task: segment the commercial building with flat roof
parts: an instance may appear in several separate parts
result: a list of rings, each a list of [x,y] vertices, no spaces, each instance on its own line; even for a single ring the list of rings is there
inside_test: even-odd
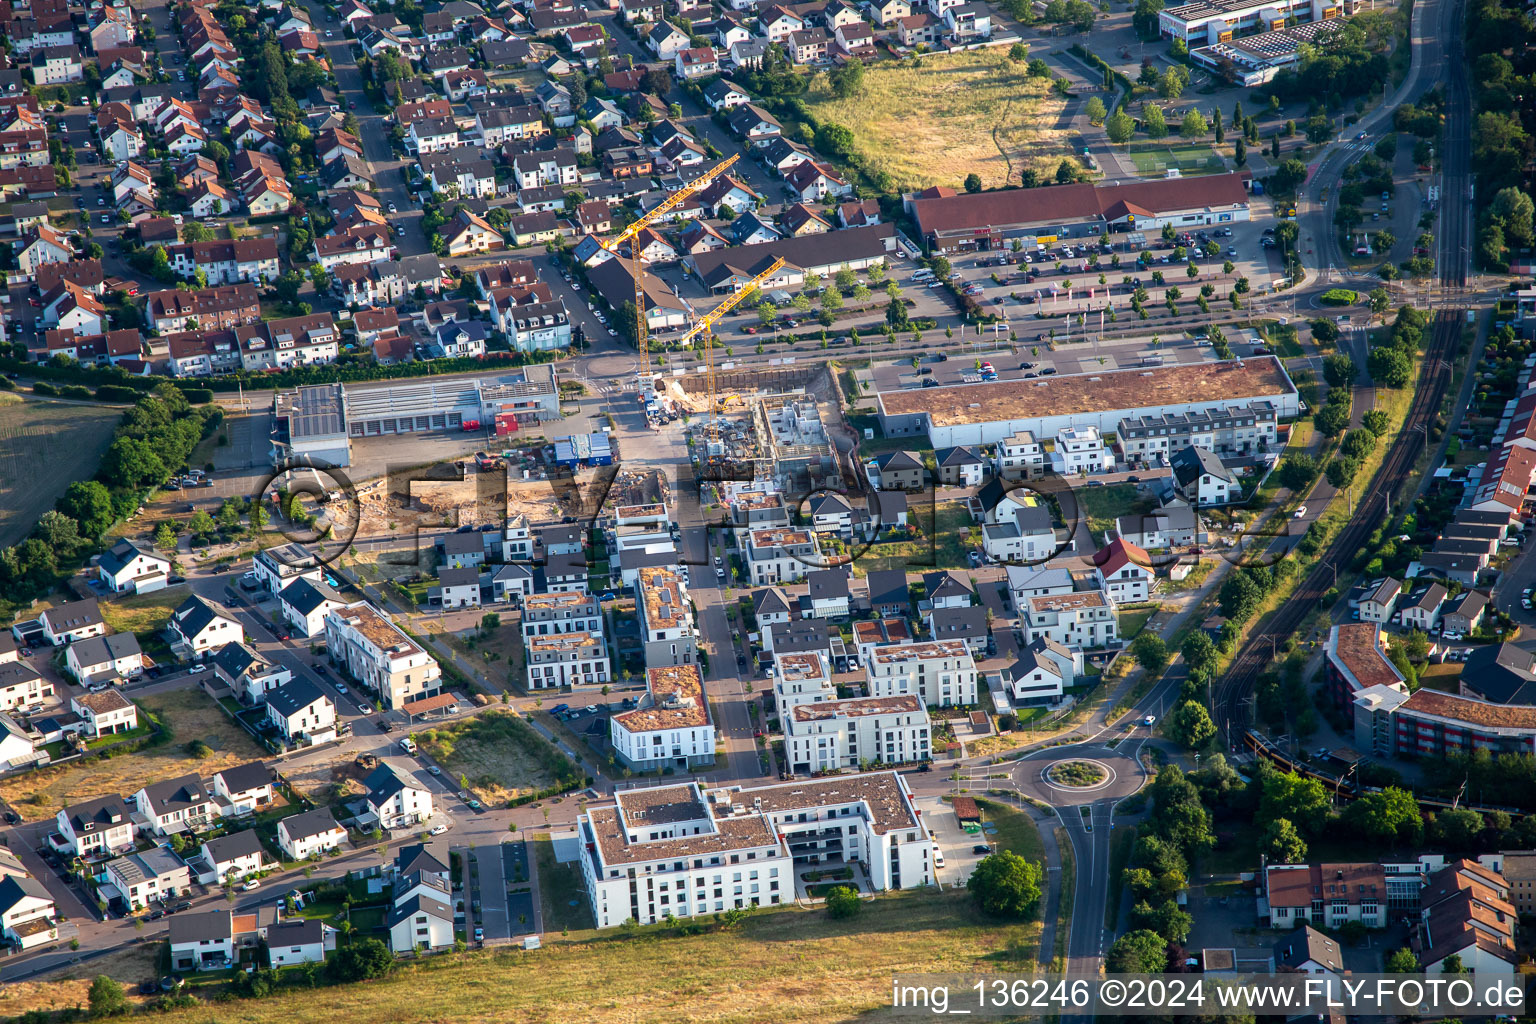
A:
[[[1000,443],[1022,430],[1039,437],[1053,437],[1062,429],[1091,426],[1106,434],[1115,433],[1123,420],[1166,415],[1202,414],[1257,401],[1269,402],[1277,419],[1292,419],[1300,412],[1297,389],[1277,357],[1264,357],[1073,374],[1030,380],[1021,379],[880,392],[876,399],[883,432],[888,437],[926,434],[933,448]]]
[[[1016,240],[1025,245],[1050,245],[1061,239],[1098,237],[1104,233],[1157,231],[1167,224],[1178,228],[1236,223],[1250,220],[1248,173],[1140,180],[1118,184],[1085,183],[914,198],[908,201],[924,244],[937,250],[1006,248]]]
[[[346,422],[346,391],[341,383],[302,386],[293,392],[280,392],[275,396],[272,422],[273,462],[313,460],[339,467],[350,465]]]
[[[1254,87],[1272,80],[1279,72],[1299,65],[1303,44],[1320,44],[1343,24],[1340,19],[1303,24],[1226,41],[1220,41],[1190,49],[1192,62],[1209,69],[1231,82],[1248,87]]]
[[[1346,11],[1343,0],[1194,0],[1159,12],[1159,31],[1164,38],[1179,39],[1190,45],[1227,42],[1242,33],[1267,32],[1283,29],[1289,20],[1319,22],[1340,17]]]
[[[830,861],[861,862],[875,891],[933,885],[932,848],[904,778],[894,772],[885,771],[759,786],[707,788],[700,783],[632,789],[616,794],[612,804],[590,806],[578,819],[582,869],[597,928],[612,927],[631,919],[645,925],[667,917],[684,918],[749,907],[782,905],[795,899],[795,871],[802,866]]]

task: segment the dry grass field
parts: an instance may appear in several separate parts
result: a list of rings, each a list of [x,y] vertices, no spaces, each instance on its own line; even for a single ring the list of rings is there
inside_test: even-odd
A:
[[[804,99],[818,120],[843,124],[853,132],[857,149],[871,170],[887,171],[901,190],[938,185],[960,187],[969,173],[978,173],[987,188],[1019,183],[1019,174],[1026,165],[1050,175],[1067,152],[1066,133],[1054,128],[1065,102],[1051,92],[1047,81],[1025,75],[1025,65],[1010,62],[1002,49],[993,49],[923,57],[920,66],[875,64],[867,72],[861,92],[847,99],[837,99],[820,77]]]
[[[28,821],[53,817],[60,808],[96,796],[116,793],[126,798],[146,784],[198,771],[206,778],[223,769],[265,757],[263,750],[242,730],[228,719],[215,702],[199,689],[163,693],[138,700],[170,725],[173,734],[171,742],[132,754],[68,764],[15,776],[0,783],[0,795]],[[190,759],[184,747],[196,739],[209,745],[213,753],[201,761]]]
[[[49,509],[70,483],[91,477],[123,411],[119,408],[27,400],[10,393],[0,393],[0,546],[8,546],[25,538],[38,518]]]
[[[557,781],[555,773],[549,770],[548,755],[554,752],[545,741],[509,712],[493,710],[445,727],[431,728],[413,734],[422,749],[438,763],[455,785],[463,779],[472,794],[488,806],[504,805],[510,799],[549,787]],[[529,742],[539,745],[539,750],[529,750]]]
[[[20,982],[6,984],[0,1010],[7,1017],[19,1016],[33,1010],[64,1010],[75,1006],[86,1007],[91,981],[100,974],[106,974],[122,983],[132,1004],[142,1003],[143,998],[136,993],[138,981],[155,976],[158,943],[145,941],[85,962],[50,976],[47,982]]]
[[[752,915],[738,929],[688,937],[658,935],[564,943],[551,934],[544,950],[531,953],[511,950],[434,958],[399,968],[389,979],[335,988],[291,989],[272,999],[210,1005],[156,1016],[167,1024],[290,1024],[352,1024],[359,1021],[387,1021],[397,1024],[448,1024],[512,1019],[529,1024],[761,1024],[816,1024],[875,1019],[889,1002],[893,973],[1035,971],[1039,924],[1011,925],[979,921],[967,894],[961,891],[902,893],[866,903],[858,918],[832,922],[823,910],[789,909]]]
[[[158,631],[166,627],[174,610],[189,596],[190,590],[186,585],[178,585],[161,591],[102,601],[100,606],[104,619],[114,632],[130,632],[141,635]]]

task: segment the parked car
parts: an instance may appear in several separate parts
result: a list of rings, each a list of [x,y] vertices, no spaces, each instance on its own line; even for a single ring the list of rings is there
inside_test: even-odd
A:
[[[243,891],[251,891],[260,888],[260,883],[258,879],[253,878],[246,881],[241,887]]]

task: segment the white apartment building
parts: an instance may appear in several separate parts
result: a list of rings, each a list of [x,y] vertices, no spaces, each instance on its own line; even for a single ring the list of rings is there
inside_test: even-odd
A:
[[[1166,464],[1173,453],[1191,445],[1222,454],[1243,455],[1266,451],[1277,442],[1278,411],[1274,404],[1266,401],[1256,401],[1245,405],[1208,409],[1197,409],[1179,412],[1129,416],[1121,420],[1116,435],[1127,462],[1142,465]]]
[[[317,584],[324,582],[324,571],[312,552],[296,543],[261,549],[253,557],[251,571],[258,583],[270,593],[280,593],[286,586],[301,578]]]
[[[631,769],[644,770],[672,766],[700,766],[714,763],[715,729],[711,721],[698,665],[689,664],[647,668],[647,693],[637,708],[610,716],[610,739],[617,758]]]
[[[0,663],[0,712],[32,704],[54,695],[54,684],[44,678],[26,662]]]
[[[645,925],[666,917],[685,918],[752,906],[775,906],[794,900],[794,870],[831,859],[864,863],[876,891],[932,885],[931,845],[902,776],[886,771],[756,787],[703,788],[699,783],[628,790],[616,794],[613,804],[591,807],[578,818],[582,868],[597,927],[614,927],[629,919]]]
[[[791,772],[800,775],[873,764],[901,764],[927,760],[931,755],[931,725],[926,709],[916,695],[906,694],[897,696],[847,699],[798,704],[781,720],[785,734],[785,749]]]
[[[1098,585],[1116,604],[1143,602],[1149,599],[1155,579],[1150,557],[1145,550],[1123,539],[1115,538],[1092,556],[1095,578]]]
[[[530,689],[544,689],[578,685],[603,684],[611,681],[610,662],[607,647],[600,634],[583,631],[529,637],[525,638],[528,684]]]
[[[386,709],[397,709],[413,701],[436,695],[441,689],[441,668],[434,658],[393,623],[387,615],[366,601],[359,601],[328,612],[326,616],[326,637],[331,661],[342,667],[367,690],[371,691]]]
[[[640,568],[638,572],[638,606],[646,667],[651,668],[694,664],[697,659],[697,635],[686,586],[680,574],[670,566]]]
[[[304,860],[331,850],[340,848],[347,838],[347,833],[336,821],[332,811],[327,807],[323,807],[281,819],[278,825],[278,843],[280,848],[290,860]]]
[[[431,792],[413,777],[387,762],[382,762],[364,781],[369,790],[366,799],[369,809],[378,819],[380,826],[387,829],[411,826],[427,821],[433,814],[433,801]]]
[[[1033,478],[1043,474],[1046,462],[1043,446],[1029,430],[1021,430],[998,443],[995,467],[998,476],[1012,478]]]
[[[603,620],[600,604],[596,596],[574,591],[562,591],[527,595],[523,602],[522,633],[525,640],[534,637],[580,632],[592,633],[601,636],[603,632]]]
[[[114,794],[89,800],[63,809],[56,814],[57,838],[50,836],[50,842],[65,853],[86,858],[108,855],[132,849],[136,828],[132,821],[130,808],[120,796]]]
[[[867,684],[870,696],[881,697],[908,694],[916,695],[925,706],[973,705],[977,700],[977,684],[976,669],[969,645],[960,639],[888,645],[872,649],[865,663]]]
[[[826,655],[816,651],[786,653],[774,659],[772,670],[777,718],[783,723],[790,709],[800,705],[837,700],[837,689],[832,680],[830,666]]]
[[[1084,648],[1109,645],[1117,638],[1117,627],[1114,603],[1101,590],[1089,590],[1032,597],[1021,607],[1026,643],[1044,637],[1070,648]]]
[[[803,577],[810,571],[823,567],[815,536],[810,531],[784,528],[752,529],[748,534],[745,553],[751,583],[755,585],[768,585],[789,582]]]
[[[1114,468],[1114,455],[1104,446],[1099,428],[1093,426],[1066,426],[1057,430],[1055,448],[1050,457],[1052,470],[1059,475],[1071,475],[1101,473]]]

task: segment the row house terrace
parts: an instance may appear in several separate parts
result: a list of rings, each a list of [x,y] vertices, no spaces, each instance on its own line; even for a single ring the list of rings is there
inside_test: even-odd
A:
[[[242,368],[253,371],[284,369],[294,366],[322,365],[335,361],[339,353],[339,334],[329,312],[268,321],[235,329],[241,351]]]
[[[146,314],[149,327],[166,335],[194,328],[202,330],[227,330],[242,325],[259,323],[261,317],[260,302],[255,287],[247,282],[192,291],[173,289],[150,293],[146,301]]]

